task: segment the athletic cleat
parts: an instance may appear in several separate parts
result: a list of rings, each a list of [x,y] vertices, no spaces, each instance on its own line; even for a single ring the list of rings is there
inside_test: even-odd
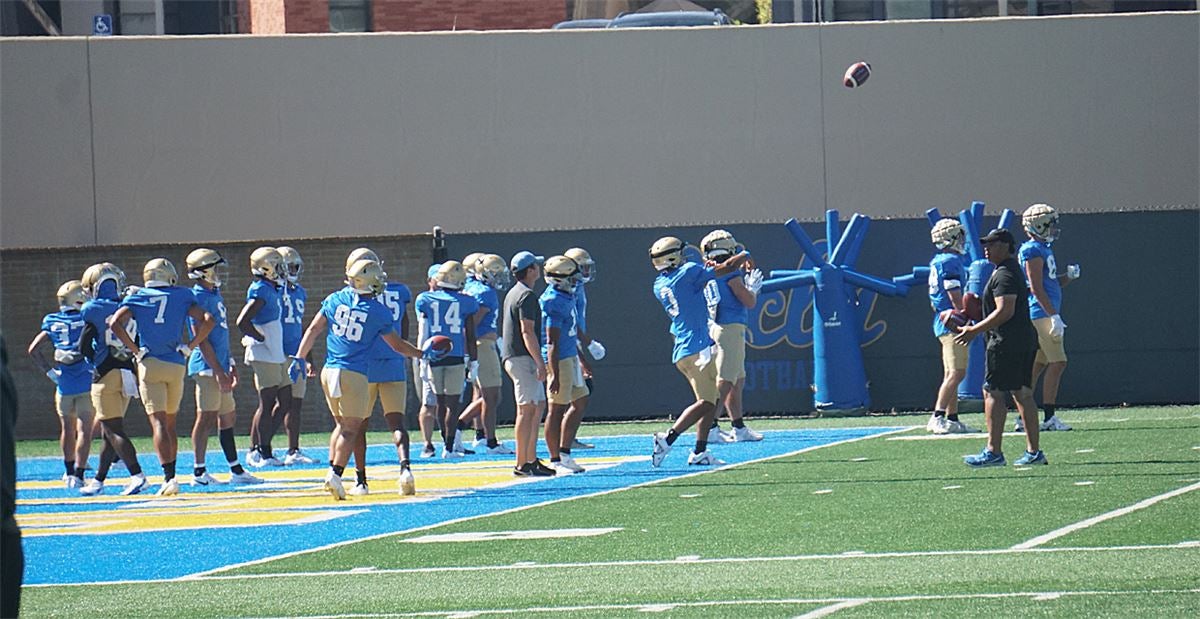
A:
[[[478,452],[487,449],[487,438],[476,438],[472,443],[472,449]]]
[[[80,488],[79,493],[84,496],[93,496],[101,494],[104,488],[104,483],[93,478],[87,482],[87,484]]]
[[[331,470],[327,472],[324,481],[324,489],[330,493],[336,500],[344,500],[346,497],[346,492],[340,477]]]
[[[180,490],[180,486],[178,481],[175,477],[170,480],[164,482],[157,492],[156,496],[173,496],[178,494]]]
[[[554,468],[560,473],[572,474],[577,473],[583,473],[586,469],[577,463],[570,454],[562,453],[558,465]]]
[[[415,495],[415,479],[410,469],[405,468],[401,470],[398,481],[398,487],[399,493],[403,496],[410,496]]]
[[[574,439],[570,448],[571,450],[580,449],[594,449],[595,445],[593,444],[582,442],[577,439]]]
[[[449,449],[443,448],[442,455],[441,457],[444,459],[459,459],[465,457],[463,453]]]
[[[547,466],[539,459],[535,459],[532,463],[528,463],[531,476],[542,477],[556,476],[557,472],[556,470]]]
[[[661,432],[653,434],[653,448],[651,462],[653,467],[659,467],[667,454],[671,451],[672,447],[666,440],[666,434]]]
[[[1043,451],[1039,450],[1036,452],[1025,451],[1021,458],[1014,462],[1014,466],[1041,465],[1048,465],[1048,461]]]
[[[260,484],[265,482],[264,480],[244,471],[241,473],[231,473],[229,484],[244,485]]]
[[[74,475],[64,474],[63,479],[64,484],[65,488],[69,489],[73,489],[78,488],[82,480]]]
[[[369,490],[366,483],[357,483],[354,487],[348,491],[348,495],[359,496],[365,496],[369,494]]]
[[[735,441],[733,435],[722,430],[715,424],[709,428],[707,442],[712,443],[730,443]]]
[[[1051,417],[1040,425],[1040,431],[1068,431],[1072,430],[1072,427],[1061,421],[1056,415]]]
[[[486,453],[490,455],[513,455],[515,452],[503,443],[499,443],[493,447],[486,447]]]
[[[190,485],[197,486],[220,485],[224,483],[220,481],[206,472],[199,475],[194,475]]]
[[[455,451],[462,456],[471,455],[475,455],[476,452],[473,450],[464,448],[460,450]]]
[[[1016,418],[1013,429],[1014,432],[1024,433],[1025,429],[1023,419],[1018,415]]]
[[[733,429],[733,435],[736,442],[753,442],[760,441],[764,438],[762,434],[753,430],[747,426]]]
[[[245,460],[247,466],[258,468],[266,466],[265,462],[260,453],[256,450],[253,449],[248,451]]]
[[[123,496],[138,494],[148,486],[148,482],[144,474],[138,474],[131,477],[119,494]]]
[[[280,467],[284,466],[284,462],[276,458],[273,455],[262,459],[263,464],[262,466]]]
[[[424,448],[420,454],[420,458],[433,458],[436,454],[436,450],[434,446],[427,444]]]
[[[518,477],[526,477],[534,475],[531,468],[531,463],[526,463],[520,466],[514,467],[513,472],[513,476]]]
[[[947,433],[945,430],[947,419],[945,416],[931,415],[927,423],[926,428],[927,431],[934,434],[943,434]]]
[[[700,453],[690,453],[688,460],[688,465],[709,466],[716,466],[723,465],[726,463],[711,455],[710,451],[706,450]]]
[[[947,420],[945,426],[946,434],[963,434],[976,433],[978,431],[968,426],[964,423],[960,421]]]
[[[461,453],[465,453],[466,449],[463,442],[462,436],[462,432],[456,432],[453,442],[453,451]]]
[[[284,466],[303,465],[317,464],[317,460],[305,454],[300,449],[286,454],[283,463]]]
[[[974,468],[980,468],[1006,465],[1006,461],[1002,453],[996,454],[985,448],[981,453],[973,456],[964,456],[964,463]]]

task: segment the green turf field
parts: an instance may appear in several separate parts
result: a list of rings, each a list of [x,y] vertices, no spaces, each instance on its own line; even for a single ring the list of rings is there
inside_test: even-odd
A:
[[[22,604],[25,616],[44,617],[508,616],[537,617],[691,616],[770,617],[1015,616],[1200,617],[1200,406],[1063,411],[1059,414],[1077,430],[1042,435],[1050,466],[968,470],[960,456],[979,451],[983,437],[927,439],[923,417],[762,421],[756,429],[909,424],[920,428],[648,485],[260,563],[187,580],[96,586],[26,588]],[[424,543],[404,541],[435,534],[608,527],[617,530],[589,537]],[[663,427],[661,423],[587,426],[583,434],[639,433]],[[1022,438],[1009,435],[1004,446],[1010,462],[1021,452]],[[104,552],[99,539],[82,553]],[[31,455],[42,447],[26,444],[20,455]],[[964,418],[972,425],[983,426],[979,415]]]

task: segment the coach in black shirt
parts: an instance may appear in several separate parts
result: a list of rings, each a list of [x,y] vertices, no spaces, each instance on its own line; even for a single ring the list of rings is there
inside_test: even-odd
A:
[[[1008,229],[995,229],[981,239],[987,259],[996,267],[986,285],[983,300],[983,319],[979,322],[962,328],[954,340],[965,345],[981,333],[986,333],[986,362],[984,392],[986,424],[989,436],[986,448],[978,455],[965,457],[965,462],[972,467],[1001,466],[1006,464],[1001,448],[1003,430],[1008,410],[1007,403],[1010,397],[1015,400],[1026,429],[1026,452],[1015,465],[1047,464],[1046,457],[1039,448],[1037,407],[1031,393],[1032,371],[1038,346],[1037,334],[1029,316],[1028,289],[1023,272],[1015,256],[1016,243]]]

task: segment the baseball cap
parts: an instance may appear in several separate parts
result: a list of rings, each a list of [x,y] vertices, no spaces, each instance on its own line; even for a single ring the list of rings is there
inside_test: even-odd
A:
[[[998,228],[992,230],[986,235],[980,239],[980,242],[984,244],[996,242],[1004,242],[1010,245],[1014,245],[1015,243],[1014,237],[1010,231],[1004,228]]]
[[[521,251],[514,255],[511,260],[510,265],[511,270],[515,272],[520,271],[534,264],[543,264],[545,259],[544,256],[536,255],[528,251]]]
[[[427,279],[432,279],[435,277],[441,266],[441,263],[433,263],[427,271]]]

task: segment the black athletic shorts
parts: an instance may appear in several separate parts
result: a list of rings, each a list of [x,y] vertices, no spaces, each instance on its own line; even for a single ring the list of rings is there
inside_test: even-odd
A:
[[[1032,371],[1038,349],[996,347],[986,349],[985,383],[984,390],[1014,391],[1031,387],[1032,377]]]

